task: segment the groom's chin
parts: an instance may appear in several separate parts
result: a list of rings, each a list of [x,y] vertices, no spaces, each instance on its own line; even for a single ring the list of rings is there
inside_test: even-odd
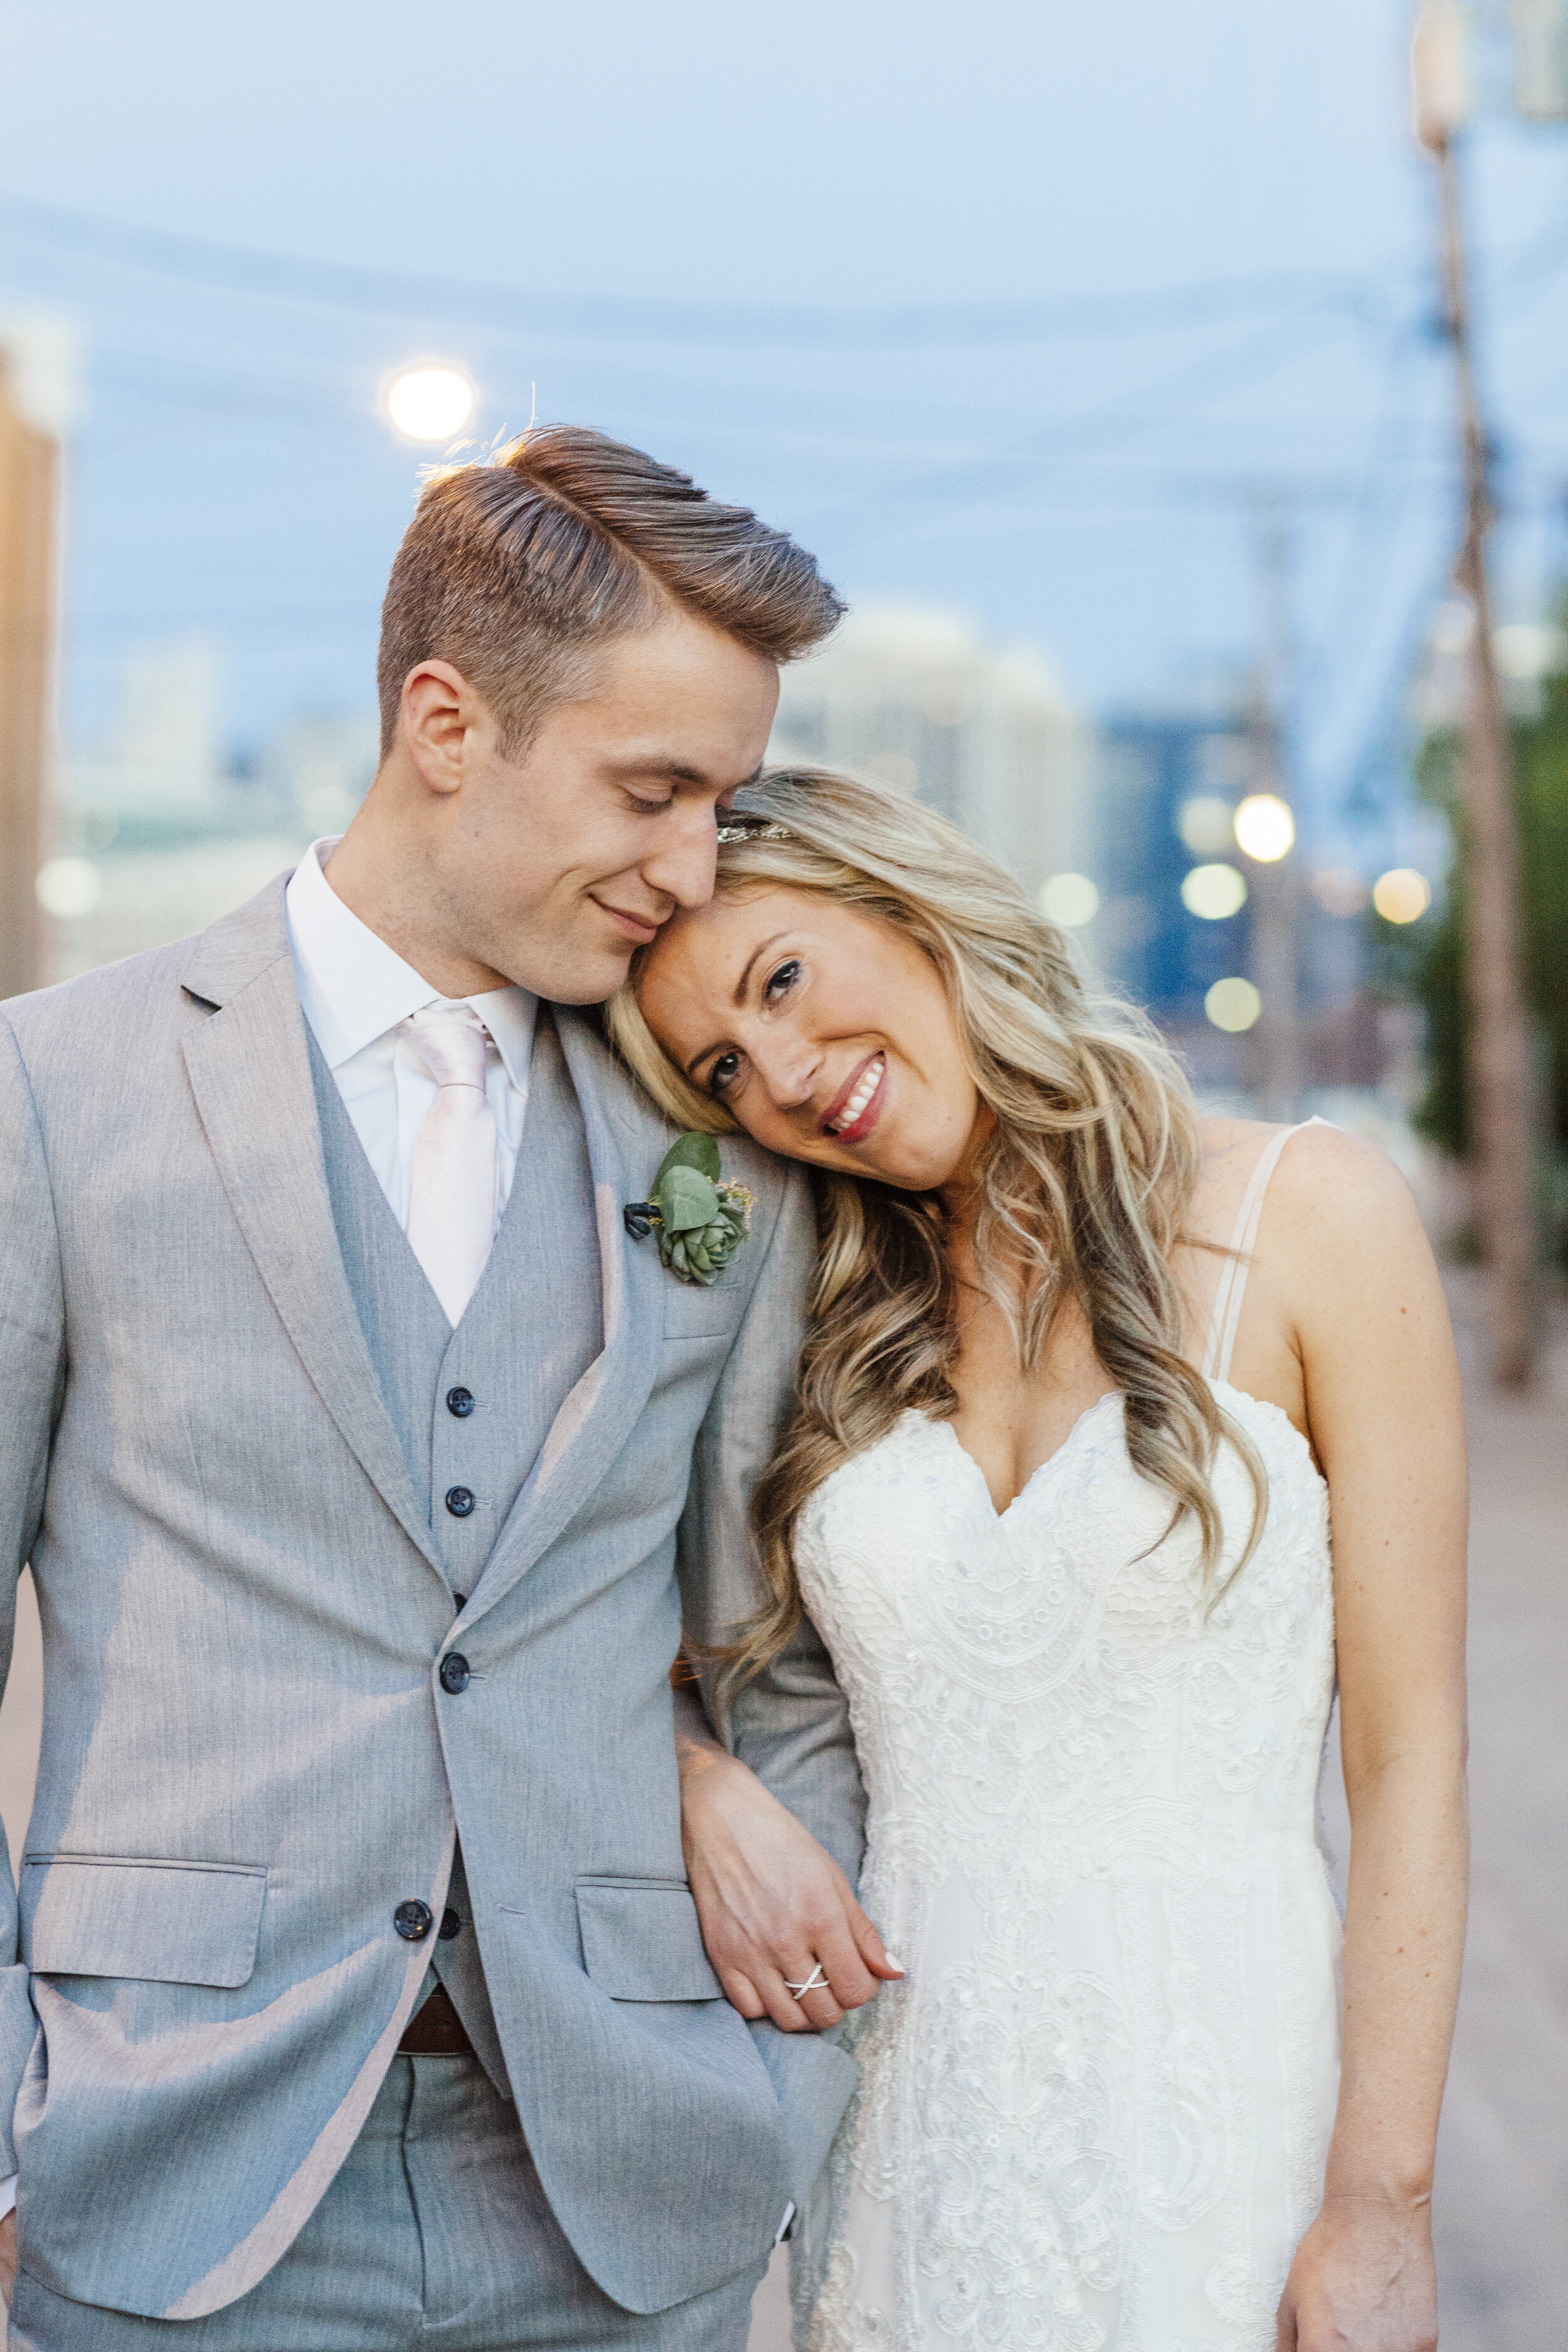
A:
[[[619,990],[628,976],[633,954],[629,949],[624,953],[584,955],[562,963],[561,968],[552,973],[550,985],[538,992],[561,1004],[590,1006],[605,1003]]]

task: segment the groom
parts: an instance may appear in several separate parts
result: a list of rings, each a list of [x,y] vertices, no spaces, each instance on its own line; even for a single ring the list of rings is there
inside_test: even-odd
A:
[[[35,2352],[362,2352],[614,2345],[725,2352],[743,2345],[752,2289],[841,2111],[855,2069],[830,2043],[747,2028],[719,1993],[683,1875],[668,1676],[682,1618],[712,1628],[752,1606],[744,1502],[786,1406],[799,1343],[810,1218],[797,1178],[741,1140],[723,1158],[756,1195],[749,1237],[712,1287],[686,1286],[624,1224],[672,1138],[608,1055],[591,1015],[665,919],[711,891],[716,814],[763,756],[783,662],[825,635],[839,607],[804,551],[666,467],[585,431],[553,429],[429,484],[396,559],[383,615],[383,764],[349,833],[200,937],[7,1005],[0,1014],[0,1490],[6,1651],[16,1574],[31,1559],[45,1628],[42,1765],[0,1983],[0,2172],[14,2172],[19,2257],[9,2342]],[[853,1874],[861,1805],[843,1703],[810,1636],[747,1704],[740,1748]]]

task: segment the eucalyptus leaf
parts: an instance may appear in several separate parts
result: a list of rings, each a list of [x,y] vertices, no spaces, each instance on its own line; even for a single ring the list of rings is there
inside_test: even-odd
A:
[[[675,1234],[703,1228],[713,1221],[719,1211],[719,1196],[715,1186],[705,1175],[688,1165],[679,1165],[662,1174],[656,1191],[667,1229]]]
[[[721,1177],[721,1160],[717,1140],[710,1135],[694,1131],[682,1135],[665,1155],[657,1172],[652,1189],[655,1193],[658,1192],[668,1173],[678,1168],[693,1170],[716,1185]]]

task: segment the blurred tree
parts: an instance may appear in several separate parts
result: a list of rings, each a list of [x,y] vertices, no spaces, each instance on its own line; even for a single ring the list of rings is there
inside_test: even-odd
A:
[[[1539,713],[1511,725],[1521,843],[1526,992],[1540,1045],[1543,1130],[1559,1167],[1568,1166],[1568,667],[1567,664],[1543,681]],[[1468,1157],[1472,1142],[1466,1076],[1468,1008],[1465,992],[1463,886],[1456,868],[1443,911],[1403,930],[1372,915],[1374,964],[1382,988],[1420,1003],[1426,1016],[1426,1091],[1415,1115],[1417,1129],[1447,1152]],[[1423,795],[1458,825],[1458,738],[1447,733],[1427,739],[1417,761],[1417,781]],[[1568,1240],[1568,1224],[1559,1213],[1553,1218],[1560,1249]]]

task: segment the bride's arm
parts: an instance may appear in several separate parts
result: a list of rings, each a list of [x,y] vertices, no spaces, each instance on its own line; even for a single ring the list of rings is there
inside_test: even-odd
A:
[[[1343,2067],[1321,2210],[1299,2248],[1279,2311],[1280,2352],[1428,2352],[1437,2340],[1429,2209],[1435,2146],[1460,1976],[1468,1872],[1464,1642],[1467,1500],[1462,1417],[1454,1350],[1437,1275],[1406,1188],[1382,1156],[1339,1135],[1301,1137],[1282,1160],[1260,1244],[1279,1269],[1277,1296],[1290,1310],[1305,1380],[1309,1428],[1330,1486],[1342,1753],[1352,1832],[1344,1952]]]
[[[824,2030],[873,1997],[879,1981],[900,1975],[837,1863],[752,1772],[714,1738],[691,1683],[677,1679],[674,1696],[676,1743],[681,1778],[682,1831],[688,1872],[709,1956],[732,2005],[747,2019],[769,2017],[784,2031]],[[797,1998],[788,1987],[807,1982],[819,1963],[829,1986]]]

